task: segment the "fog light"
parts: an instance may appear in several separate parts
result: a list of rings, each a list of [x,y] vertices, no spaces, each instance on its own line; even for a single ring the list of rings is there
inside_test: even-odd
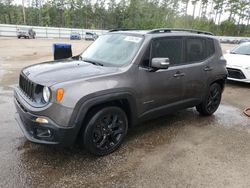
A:
[[[36,118],[35,122],[36,121],[38,123],[47,124],[48,122],[49,121],[45,118],[40,117]]]
[[[52,136],[52,134],[50,130],[49,129],[45,130],[47,129],[38,129],[40,128],[36,129],[36,136],[40,138],[51,138]]]

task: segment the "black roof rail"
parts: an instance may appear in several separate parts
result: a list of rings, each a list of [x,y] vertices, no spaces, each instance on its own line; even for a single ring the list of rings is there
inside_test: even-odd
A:
[[[193,33],[200,34],[210,35],[214,35],[213,33],[204,31],[190,29],[174,28],[158,28],[160,29],[155,29],[148,32],[148,34],[163,33],[169,33],[173,31],[175,32],[176,31],[181,31]]]

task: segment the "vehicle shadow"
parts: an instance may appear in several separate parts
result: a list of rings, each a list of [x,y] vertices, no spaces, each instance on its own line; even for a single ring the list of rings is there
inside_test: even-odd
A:
[[[91,182],[91,176],[96,182],[96,178],[101,178],[106,172],[118,174],[133,171],[138,165],[143,157],[149,153],[154,151],[154,149],[162,145],[169,144],[174,141],[177,136],[182,133],[182,131],[185,127],[192,126],[207,126],[214,122],[214,116],[204,118],[198,115],[198,113],[192,108],[171,114],[149,121],[140,124],[134,128],[130,129],[124,142],[120,148],[112,154],[102,157],[97,157],[88,153],[78,145],[70,148],[65,148],[56,146],[42,145],[32,143],[28,141],[19,142],[18,151],[19,154],[17,163],[23,176],[29,177],[34,180],[29,186],[37,186],[41,184],[39,176],[42,176],[46,178],[50,178],[53,181],[57,181],[63,176],[71,176],[71,174],[77,174],[81,177],[82,181]],[[124,178],[130,175],[126,173],[122,176],[112,177],[112,181],[122,182],[121,177]]]
[[[241,82],[229,80],[227,80],[226,83],[226,85],[234,87],[249,88],[250,90],[250,83]]]
[[[145,150],[152,149],[162,144],[169,143],[178,133],[182,127],[191,125],[195,125],[195,122],[200,121],[201,126],[204,126],[201,121],[213,120],[213,116],[209,117],[203,117],[198,115],[194,108],[184,110],[174,113],[141,123],[132,128],[130,128],[126,137],[120,149],[110,155],[122,154],[118,152],[122,149],[122,153],[144,147]],[[18,146],[18,150],[24,150],[23,157],[37,157],[41,160],[48,158],[52,159],[60,156],[61,159],[65,159],[70,158],[74,155],[83,158],[87,158],[93,160],[100,158],[87,153],[83,147],[77,142],[73,147],[67,147],[67,148],[59,146],[47,145],[35,144],[26,140]]]

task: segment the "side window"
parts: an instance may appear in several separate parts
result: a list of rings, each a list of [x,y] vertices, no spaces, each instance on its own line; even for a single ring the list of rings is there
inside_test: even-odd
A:
[[[182,59],[182,38],[157,38],[159,39],[155,39],[152,44],[152,58],[158,57],[157,58],[161,57],[168,58],[169,58],[170,62],[170,64],[180,64]]]
[[[199,38],[189,38],[187,39],[186,40],[186,62],[189,63],[201,61],[205,59],[207,55],[206,53],[205,44],[205,39]]]
[[[207,55],[208,57],[212,56],[215,52],[214,40],[212,39],[207,39],[207,49],[208,53],[207,51],[208,54]]]

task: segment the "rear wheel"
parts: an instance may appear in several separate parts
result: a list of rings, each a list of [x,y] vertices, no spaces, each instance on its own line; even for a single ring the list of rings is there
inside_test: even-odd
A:
[[[202,115],[208,116],[213,114],[218,108],[220,104],[221,100],[222,90],[221,86],[217,83],[215,83],[210,86],[208,93],[202,103],[196,106],[197,111]]]
[[[106,107],[102,109],[93,114],[88,123],[82,135],[83,137],[83,144],[85,148],[86,149],[91,153],[95,155],[100,155],[100,156],[109,154],[116,150],[121,144],[123,140],[127,133],[128,126],[128,122],[127,117],[125,113],[121,108],[117,107]]]

